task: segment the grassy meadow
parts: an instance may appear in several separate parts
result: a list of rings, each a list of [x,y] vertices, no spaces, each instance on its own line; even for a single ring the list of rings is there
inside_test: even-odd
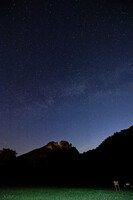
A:
[[[118,191],[118,192],[114,190],[104,190],[90,189],[86,189],[64,188],[0,188],[0,200],[44,200],[133,200],[133,192],[131,191]]]

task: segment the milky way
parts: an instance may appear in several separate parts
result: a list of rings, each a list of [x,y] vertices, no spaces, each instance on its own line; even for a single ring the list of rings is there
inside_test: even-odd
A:
[[[133,41],[133,18],[132,1],[95,0],[90,1],[84,0],[44,0],[33,1],[29,0],[25,0],[20,3],[16,0],[8,1],[0,1],[0,106],[0,148],[10,148],[14,149],[20,154],[42,146],[51,141],[67,140],[75,146],[81,152],[94,148],[100,144],[104,139],[115,132],[133,125]]]

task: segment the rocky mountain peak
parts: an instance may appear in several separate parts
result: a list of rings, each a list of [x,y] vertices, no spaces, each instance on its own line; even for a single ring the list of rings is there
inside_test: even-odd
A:
[[[60,141],[58,144],[58,142],[54,142],[54,141],[48,143],[46,146],[47,149],[54,150],[58,148],[63,149],[61,148],[66,149],[71,149],[72,148],[72,144],[66,141],[62,141],[64,140]]]

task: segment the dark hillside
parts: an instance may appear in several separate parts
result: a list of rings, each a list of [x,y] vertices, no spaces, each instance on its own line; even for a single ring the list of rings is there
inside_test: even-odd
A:
[[[75,147],[72,147],[72,145],[65,141],[61,141],[59,144],[56,142],[51,142],[49,143],[45,146],[39,149],[34,150],[17,158],[17,170],[21,171],[21,173],[18,179],[18,183],[20,179],[24,184],[25,182],[25,174],[28,179],[26,182],[32,184],[54,185],[64,185],[69,183],[73,177],[74,165],[75,167],[76,160],[79,155],[79,153]]]
[[[102,142],[97,149],[98,151],[102,151],[102,152],[106,150],[107,151],[119,151],[124,153],[125,152],[129,151],[133,149],[133,126],[132,126],[128,129],[126,129],[119,132],[114,133],[114,135],[109,137]]]
[[[133,180],[133,170],[132,172],[133,166],[133,161],[132,163],[133,155],[133,126],[128,129],[118,132],[104,140],[95,150],[91,151],[89,151],[83,154],[83,159],[85,163],[88,167],[89,169],[90,163],[94,163],[92,165],[92,170],[96,176],[96,182],[98,181],[99,183],[98,178],[101,182],[105,183],[109,182],[110,183],[114,180],[121,180],[122,184],[124,182],[132,182]]]
[[[133,126],[128,129],[118,132],[104,140],[96,149],[80,154],[75,147],[74,147],[66,141],[62,141],[59,143],[55,142],[51,142],[46,145],[42,148],[36,149],[23,155],[16,157],[16,152],[8,149],[0,151],[0,169],[2,173],[1,180],[1,184],[5,183],[6,184],[43,185],[70,186],[74,185],[75,186],[113,186],[113,180],[120,180],[121,186],[126,182],[133,182],[133,161],[132,163],[133,155]]]

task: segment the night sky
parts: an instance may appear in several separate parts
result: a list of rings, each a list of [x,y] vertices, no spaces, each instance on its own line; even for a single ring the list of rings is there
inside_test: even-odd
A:
[[[95,148],[107,137],[118,131],[125,129],[133,125],[133,0],[24,0],[20,1],[16,0],[1,0],[0,3],[0,149],[5,148],[10,148],[16,151],[20,155],[36,148],[42,147],[51,141],[67,140],[81,152]]]

